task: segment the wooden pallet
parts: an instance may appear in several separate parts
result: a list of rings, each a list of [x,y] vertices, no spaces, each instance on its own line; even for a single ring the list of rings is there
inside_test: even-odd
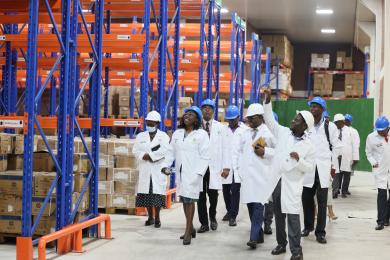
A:
[[[136,211],[136,209],[134,208],[116,208],[110,207],[112,208],[100,208],[99,211],[100,212],[108,214],[113,214],[130,215],[135,215]]]
[[[360,98],[363,96],[361,95],[346,95],[345,98]]]

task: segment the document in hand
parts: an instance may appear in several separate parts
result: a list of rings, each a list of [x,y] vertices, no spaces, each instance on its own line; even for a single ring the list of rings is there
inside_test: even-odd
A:
[[[254,149],[256,146],[259,146],[264,148],[267,147],[267,144],[264,138],[263,137],[259,137],[252,145]]]

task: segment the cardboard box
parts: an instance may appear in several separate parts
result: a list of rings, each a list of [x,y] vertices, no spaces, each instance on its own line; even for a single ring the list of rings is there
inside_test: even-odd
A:
[[[12,148],[12,142],[13,136],[8,134],[0,133],[0,155],[4,155],[11,154],[13,149]]]
[[[87,173],[90,171],[91,167],[90,161],[87,154],[82,154],[78,153],[80,154],[74,154],[73,171],[74,172],[83,173]]]
[[[88,173],[77,173],[73,174],[73,192],[81,192],[88,177]],[[89,191],[89,189],[87,186],[87,191]]]
[[[114,195],[109,197],[111,201],[110,204],[110,207],[119,208],[135,208],[135,196],[133,195]]]
[[[16,220],[0,219],[0,233],[13,234],[20,234],[21,232],[22,227],[21,220]]]
[[[41,136],[38,136],[37,147],[37,152],[48,152],[48,150]],[[48,136],[47,139],[51,149],[54,151],[58,150],[57,149],[57,136]]]
[[[83,212],[89,209],[89,192],[85,192],[87,193],[84,193],[83,197],[81,200],[79,207],[77,211],[79,212]],[[76,204],[80,196],[80,193],[76,192],[75,191],[72,195],[72,209],[73,211],[76,207]]]
[[[0,171],[4,172],[5,171],[8,169],[8,156],[6,155],[0,155]]]
[[[22,212],[22,197],[20,196],[10,195],[0,194],[0,215],[11,216],[21,216]]]
[[[24,154],[24,135],[15,135],[13,138],[13,154]],[[34,153],[37,149],[38,139],[38,137],[36,134],[34,137]],[[55,146],[54,150],[57,149]]]
[[[8,171],[6,172],[0,172],[0,194],[18,195],[21,196],[22,194],[23,187],[22,183],[22,179],[23,173],[20,171]]]
[[[190,97],[180,97],[179,99],[178,106],[179,104],[179,108],[186,108],[192,106],[193,102],[193,99]]]
[[[127,168],[114,168],[113,171],[113,175],[114,181],[130,182],[135,183],[138,181],[139,172],[137,169]]]
[[[99,194],[98,197],[98,208],[106,208],[107,206],[107,195],[105,195]]]
[[[100,181],[98,184],[98,190],[99,194],[103,194],[101,195],[107,194],[105,195],[113,194],[114,192],[114,182],[112,181]]]
[[[33,154],[33,170],[37,172],[51,172],[56,171],[56,168],[53,160],[49,153],[45,152],[38,152]]]
[[[9,170],[23,170],[23,163],[24,155],[8,155],[8,159],[7,168]]]
[[[99,181],[107,181],[107,172],[108,168],[99,168]]]
[[[55,232],[56,230],[55,225],[56,227],[56,218],[54,214],[53,216],[51,216],[41,217],[36,229],[35,235],[46,235]],[[35,222],[36,217],[34,217],[33,220]]]
[[[49,200],[43,212],[42,216],[50,216],[55,215],[56,205],[56,199],[54,198],[49,198]],[[32,215],[38,215],[41,208],[45,199],[45,197],[33,197],[32,200]]]
[[[104,168],[113,168],[114,166],[114,157],[112,155],[108,155],[100,154],[99,157],[99,167]]]
[[[119,194],[124,195],[122,194],[129,195],[134,195],[136,194],[135,189],[136,191],[136,183],[129,182],[115,181],[114,180],[115,186],[114,193],[115,195]]]
[[[102,154],[107,155],[108,153],[108,140],[106,139],[101,138],[99,142],[99,150],[100,154]]]
[[[119,96],[119,106],[122,107],[129,107],[130,103],[130,97],[128,96]]]
[[[134,169],[138,167],[137,159],[134,157],[118,155],[116,155],[115,158],[115,167],[118,168],[134,168]]]
[[[56,173],[54,172],[36,172],[34,175],[34,196],[46,196],[48,193],[51,185],[56,177]],[[51,195],[53,197],[57,196],[56,195],[56,189],[55,187]]]
[[[109,140],[108,143],[108,150],[107,154],[110,155],[124,155],[129,156],[127,155],[132,155],[132,151],[133,147],[135,141],[130,139],[116,139],[112,140]]]

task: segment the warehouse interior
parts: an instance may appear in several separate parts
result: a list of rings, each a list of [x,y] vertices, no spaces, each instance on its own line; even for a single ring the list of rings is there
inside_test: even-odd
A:
[[[264,102],[264,89],[270,89],[274,111],[278,116],[279,124],[288,127],[298,111],[309,110],[308,101],[318,96],[326,100],[330,121],[337,114],[353,114],[353,126],[360,134],[359,161],[351,178],[350,197],[332,200],[338,218],[327,217],[327,245],[318,244],[314,235],[301,239],[305,259],[388,259],[390,229],[375,230],[377,215],[377,191],[370,161],[366,155],[366,139],[376,128],[375,124],[377,117],[390,115],[390,0],[131,0],[0,0],[0,259],[30,260],[35,259],[147,259],[241,259],[249,257],[280,260],[290,258],[290,252],[276,256],[270,254],[277,243],[275,223],[271,224],[274,232],[255,250],[249,250],[246,244],[251,224],[245,204],[241,204],[236,227],[231,227],[221,220],[226,211],[221,190],[219,194],[217,212],[218,230],[196,235],[190,247],[183,247],[180,239],[185,223],[182,204],[177,193],[177,176],[175,171],[166,178],[165,208],[161,212],[161,228],[145,227],[144,223],[148,218],[147,208],[135,206],[139,181],[139,159],[133,153],[136,137],[147,129],[146,118],[150,111],[158,111],[161,116],[158,128],[170,136],[180,127],[180,122],[188,107],[201,105],[204,100],[211,99],[215,102],[214,117],[227,126],[226,112],[229,106],[237,105],[242,122],[250,105]],[[195,209],[194,228],[200,226]]]

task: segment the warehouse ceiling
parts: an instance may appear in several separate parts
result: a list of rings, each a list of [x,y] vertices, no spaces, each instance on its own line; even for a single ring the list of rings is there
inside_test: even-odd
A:
[[[248,22],[260,32],[273,33],[283,33],[287,34],[292,42],[334,42],[353,43],[354,39],[356,10],[357,0],[239,0],[223,0],[223,6],[229,10],[236,11],[241,18],[246,18]],[[330,8],[334,10],[334,15],[316,15],[316,8]],[[337,32],[333,35],[325,35],[320,33],[322,28],[335,28]]]

